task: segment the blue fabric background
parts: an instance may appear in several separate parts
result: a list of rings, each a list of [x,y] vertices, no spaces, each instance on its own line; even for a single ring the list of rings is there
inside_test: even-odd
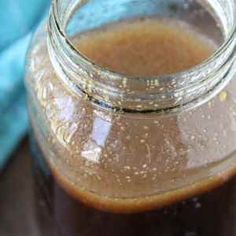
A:
[[[24,83],[23,82],[24,74],[25,58],[30,41],[32,33],[40,21],[47,11],[50,1],[48,0],[0,0],[0,7],[1,11],[0,18],[1,25],[0,30],[0,170],[4,167],[10,155],[14,150],[19,141],[25,134],[28,127],[28,121],[26,107]]]

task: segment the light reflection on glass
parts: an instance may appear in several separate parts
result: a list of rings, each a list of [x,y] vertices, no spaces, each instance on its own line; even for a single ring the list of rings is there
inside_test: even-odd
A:
[[[99,163],[102,151],[102,149],[104,146],[109,135],[111,128],[111,123],[105,120],[100,117],[95,117],[92,130],[91,137],[88,141],[84,146],[82,153],[81,153],[83,157],[90,161],[97,163]]]

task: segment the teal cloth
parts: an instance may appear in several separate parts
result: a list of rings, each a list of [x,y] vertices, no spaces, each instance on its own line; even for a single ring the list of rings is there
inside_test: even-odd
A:
[[[0,30],[0,170],[4,167],[7,161],[19,142],[26,133],[28,126],[28,121],[26,105],[25,92],[23,80],[24,76],[25,58],[32,34],[32,33],[46,12],[50,3],[49,0],[0,0],[0,7],[1,11],[0,18],[1,25]]]

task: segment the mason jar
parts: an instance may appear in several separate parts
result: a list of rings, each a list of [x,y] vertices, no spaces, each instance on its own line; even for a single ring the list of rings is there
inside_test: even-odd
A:
[[[36,31],[28,54],[26,82],[31,130],[32,155],[34,161],[35,191],[35,201],[38,223],[42,235],[79,236],[157,235],[162,236],[227,236],[236,234],[236,183],[234,177],[236,170],[236,82],[235,77],[236,13],[236,4],[234,0],[83,0],[53,0],[48,20]],[[173,74],[157,76],[132,76],[112,71],[93,62],[82,54],[75,46],[72,39],[77,35],[89,32],[117,22],[141,18],[153,18],[185,21],[199,32],[216,43],[218,49],[207,59],[190,69]]]

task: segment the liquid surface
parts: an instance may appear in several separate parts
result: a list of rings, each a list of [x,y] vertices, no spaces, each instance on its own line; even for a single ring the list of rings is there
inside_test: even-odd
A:
[[[74,39],[74,43],[81,53],[97,64],[104,67],[117,72],[131,75],[148,76],[167,74],[174,73],[188,69],[200,63],[211,55],[215,47],[214,43],[205,37],[199,34],[192,29],[186,23],[152,19],[141,20],[119,23],[113,25],[106,28],[84,34],[78,38]]]

